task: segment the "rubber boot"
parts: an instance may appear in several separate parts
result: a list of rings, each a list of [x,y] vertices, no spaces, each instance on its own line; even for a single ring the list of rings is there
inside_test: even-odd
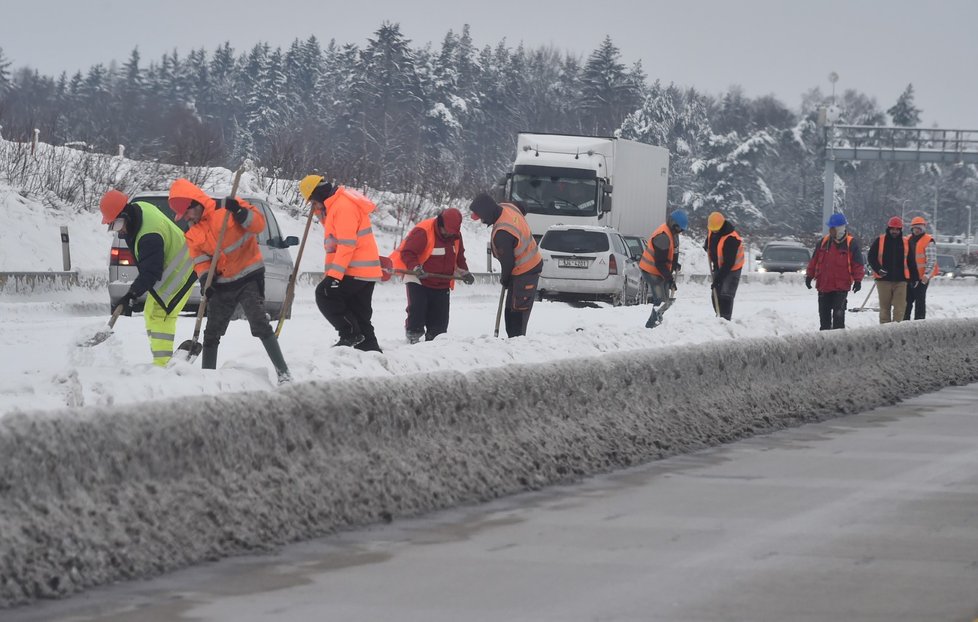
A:
[[[292,379],[278,342],[276,337],[273,335],[262,339],[262,343],[277,372],[278,384],[289,383]]]
[[[201,355],[202,361],[202,369],[209,369],[213,370],[216,369],[218,349],[218,346],[208,346],[203,346]]]
[[[406,337],[409,344],[418,344],[425,335],[424,331],[415,331],[407,330],[406,333]]]

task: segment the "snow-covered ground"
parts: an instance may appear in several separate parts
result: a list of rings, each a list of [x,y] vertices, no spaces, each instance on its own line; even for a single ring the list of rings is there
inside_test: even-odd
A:
[[[374,297],[374,321],[384,354],[330,348],[337,335],[315,308],[312,285],[300,286],[292,319],[283,327],[282,348],[296,381],[409,374],[448,369],[462,371],[478,368],[591,356],[626,350],[682,346],[705,341],[777,335],[817,330],[816,295],[795,279],[776,283],[742,283],[731,323],[715,318],[707,285],[683,282],[663,325],[653,331],[643,328],[650,307],[613,308],[603,304],[579,307],[557,302],[537,302],[531,318],[528,337],[514,340],[492,338],[499,289],[492,285],[459,286],[453,295],[450,332],[429,343],[407,346],[403,333],[405,298],[402,286],[392,283],[378,287]],[[258,340],[251,337],[246,321],[234,321],[221,345],[218,370],[209,373],[183,362],[162,370],[152,366],[142,317],[120,318],[112,339],[91,349],[75,346],[102,328],[109,312],[106,291],[79,289],[16,295],[6,291],[0,301],[0,415],[19,410],[47,410],[70,406],[120,404],[165,397],[274,389],[272,368]],[[69,213],[47,209],[0,183],[0,272],[61,270],[60,225],[70,227],[72,266],[85,271],[105,271],[110,240],[96,214],[83,211]],[[932,287],[928,302],[929,318],[978,316],[978,289],[972,281],[960,281]],[[487,228],[466,218],[464,232],[472,270],[485,271]],[[694,240],[682,239],[684,272],[699,275],[706,271],[705,256]],[[389,252],[398,240],[381,197],[378,236],[381,252]],[[302,262],[303,271],[320,271],[324,257],[317,226]],[[286,235],[301,235],[305,221],[279,210],[278,221]],[[876,325],[875,313],[849,313],[851,327]],[[186,316],[178,322],[177,343],[191,336],[194,319]],[[861,302],[866,293],[850,295],[850,307]]]

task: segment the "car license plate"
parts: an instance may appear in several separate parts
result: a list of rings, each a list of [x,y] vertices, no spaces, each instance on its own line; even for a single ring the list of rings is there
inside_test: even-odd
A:
[[[558,267],[575,268],[587,268],[589,264],[588,259],[584,258],[558,258]]]

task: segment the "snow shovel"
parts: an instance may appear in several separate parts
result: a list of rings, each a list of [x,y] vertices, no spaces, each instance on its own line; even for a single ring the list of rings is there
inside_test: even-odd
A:
[[[452,280],[462,280],[462,277],[458,276],[445,274],[424,272],[419,275],[415,272],[410,270],[405,270],[394,268],[392,262],[389,257],[380,257],[381,267],[383,273],[382,278],[383,282],[389,281],[392,275],[398,275],[417,276],[420,278],[434,278]]]
[[[494,333],[494,337],[499,337],[499,330],[503,307],[505,299],[507,287],[503,286],[502,285],[498,305],[495,323]]]
[[[860,307],[852,308],[848,309],[849,312],[853,312],[874,311],[878,312],[880,310],[877,308],[866,308],[866,305],[870,296],[876,288],[875,280],[872,286]]]
[[[97,332],[94,336],[87,340],[76,344],[80,347],[91,347],[99,344],[107,340],[113,333],[114,325],[124,309],[124,305],[118,304],[115,308],[107,325]]]
[[[298,251],[293,270],[288,283],[284,302],[280,313],[275,331],[276,337],[280,336],[286,316],[290,310],[294,298],[296,282],[301,260],[315,211],[310,207],[310,211]]]
[[[211,287],[216,269],[222,250],[223,242],[230,217],[230,212],[226,208],[221,228],[216,242],[215,253],[211,260],[205,285],[201,292],[201,298],[199,303],[195,327],[192,339],[182,342],[176,350],[181,353],[185,351],[187,362],[194,362],[202,350],[202,345],[199,340],[203,318],[205,314],[207,300],[206,291]],[[239,183],[245,168],[244,162],[237,170],[234,177],[231,191],[229,196],[233,198],[236,194]]]

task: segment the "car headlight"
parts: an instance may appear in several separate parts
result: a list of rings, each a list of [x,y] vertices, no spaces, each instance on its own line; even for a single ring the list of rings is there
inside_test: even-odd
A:
[[[757,268],[757,272],[762,273],[767,272],[766,268],[765,268],[762,266],[761,266]]]

